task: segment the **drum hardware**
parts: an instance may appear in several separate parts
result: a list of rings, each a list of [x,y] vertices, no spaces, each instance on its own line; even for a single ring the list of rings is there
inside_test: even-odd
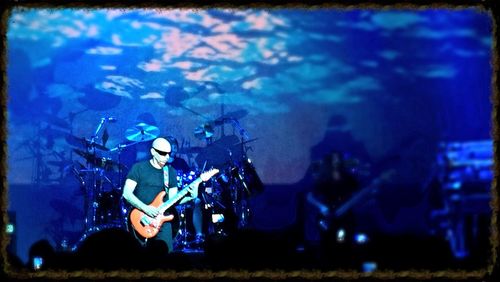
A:
[[[186,212],[187,206],[190,204],[186,203],[181,205],[176,206],[177,212],[178,210],[179,220],[179,230],[177,235],[175,239],[176,243],[176,249],[181,250],[179,251],[184,251],[189,247],[188,238],[193,235],[188,231],[187,224],[187,219]]]
[[[111,158],[106,157],[97,155],[97,153],[88,153],[77,149],[73,149],[73,153],[74,152],[85,159],[88,165],[90,164],[93,167],[101,168],[107,170],[111,170],[113,169],[118,170],[119,168],[119,164],[111,159]]]
[[[68,140],[68,135],[71,136],[73,136],[73,124],[76,117],[77,116],[89,110],[90,109],[84,109],[79,111],[73,112],[74,111],[69,112],[67,116],[63,119],[69,121],[70,128],[69,126],[69,135],[68,133],[65,137],[66,142],[70,144],[71,144]],[[73,151],[70,151],[70,160],[73,160]],[[79,141],[75,143],[79,143],[82,144]],[[86,148],[87,146],[83,147]],[[79,145],[74,145],[77,146]]]
[[[84,174],[81,173],[86,171],[84,170],[78,170],[73,166],[72,165],[71,170],[74,175],[78,180],[80,184],[81,187],[85,187],[86,183],[84,179]]]
[[[26,147],[26,148],[30,155],[16,160],[23,160],[32,159],[33,169],[34,172],[31,177],[32,184],[37,187],[44,185],[54,184],[54,182],[59,182],[62,176],[52,178],[53,172],[50,166],[56,164],[59,168],[59,172],[62,172],[62,163],[55,163],[66,161],[65,157],[53,149],[54,141],[56,137],[65,135],[63,130],[52,128],[50,124],[46,127],[42,128],[42,122],[38,122],[36,125],[36,131],[34,139],[23,141],[16,150]],[[46,159],[50,157],[56,157],[56,160],[50,161],[51,163]]]
[[[222,125],[226,122],[240,119],[244,117],[248,114],[248,111],[244,110],[237,110],[239,111],[235,111],[224,114],[220,116],[213,121],[215,125]]]
[[[226,222],[226,217],[231,217],[230,213],[231,213],[230,207],[232,204],[228,201],[226,196],[228,187],[226,185],[222,185],[220,178],[225,174],[219,174],[216,178],[211,180],[211,185],[207,186],[201,194],[204,204],[205,202],[204,209],[209,211],[210,219],[208,223],[208,233],[220,236],[227,236],[226,228],[232,229],[227,225],[231,223]]]
[[[127,148],[136,144],[140,143],[140,141],[135,141],[135,142],[127,144],[119,144],[114,148],[110,149],[110,152],[113,152],[118,151],[119,152],[126,148]]]
[[[219,194],[222,192],[215,192],[213,187],[207,187],[201,195],[205,204],[205,210],[210,210],[210,223],[208,227],[208,231],[210,234],[227,235],[224,231],[225,217],[225,212],[227,212],[227,207],[222,202],[222,195]]]
[[[69,134],[67,135],[66,135],[65,139],[70,145],[83,149],[87,150],[96,149],[103,151],[109,151],[109,149],[102,145],[94,142],[92,142],[92,140],[84,138],[80,138],[70,134]]]
[[[201,140],[209,139],[210,138],[214,135],[214,131],[213,126],[209,123],[205,123],[195,128],[194,133],[195,137]]]
[[[251,211],[248,200],[257,192],[261,192],[263,188],[263,184],[257,174],[249,158],[245,156],[237,163],[231,158],[230,164],[227,170],[232,207],[237,219],[237,228],[245,228],[250,223],[251,217]]]
[[[121,228],[125,226],[123,207],[123,203],[121,197],[121,177],[124,166],[120,163],[119,156],[122,149],[128,146],[119,145],[115,148],[109,149],[103,145],[96,142],[106,123],[117,121],[112,117],[101,118],[93,136],[90,139],[77,137],[68,133],[65,140],[71,145],[76,146],[71,151],[86,160],[85,166],[78,162],[72,166],[71,170],[85,191],[84,196],[84,233],[79,242],[82,242],[90,233],[111,227]],[[110,153],[118,152],[118,160],[116,161],[110,157]],[[102,140],[106,142],[106,129],[104,129]],[[118,172],[118,180],[114,178],[116,172]]]
[[[94,134],[91,139],[94,141],[97,139],[100,132],[104,126],[105,123],[108,122],[116,122],[117,120],[116,118],[112,117],[104,117],[100,119],[100,122]]]
[[[187,216],[186,212],[188,207],[191,208],[191,204],[190,202],[178,205],[175,207],[178,213],[179,221],[179,229],[175,238],[175,249],[179,251],[184,252],[188,250],[189,243],[188,242],[188,238],[192,236],[191,232],[188,231],[188,227]],[[191,182],[196,178],[197,172],[193,171],[190,171],[186,173],[181,173],[183,172],[179,171],[177,177],[179,188],[189,184]]]
[[[217,206],[224,210],[226,209],[226,206],[221,203],[221,201],[217,200],[214,196],[210,195],[214,193],[211,187],[207,187],[204,192],[201,193],[201,195],[205,204],[205,209],[214,208],[218,207]]]
[[[62,176],[56,177],[51,177],[53,173],[50,166],[57,166],[61,173],[64,166],[63,162],[67,160],[60,156],[53,148],[56,139],[62,137],[68,133],[67,130],[71,128],[70,124],[63,118],[58,117],[55,113],[47,112],[36,114],[31,119],[34,123],[36,131],[32,136],[35,137],[20,143],[20,148],[25,146],[31,155],[23,159],[33,159],[33,172],[31,180],[34,186],[39,187],[42,185],[54,184],[61,181]],[[48,160],[46,159],[52,156],[56,156],[56,160]]]
[[[222,226],[221,226],[224,220],[224,211],[227,207],[212,195],[216,194],[216,193],[212,186],[205,186],[213,180],[208,181],[208,182],[200,184],[199,189],[199,193],[202,203],[202,209],[209,212],[210,222],[204,222],[206,225],[206,232],[213,233],[219,230],[219,234],[223,234]],[[194,236],[194,230],[191,229],[195,226],[191,226],[191,218],[192,214],[189,212],[194,208],[193,201],[176,206],[178,214],[179,222],[179,229],[175,237],[175,247],[176,251],[185,252],[197,251],[199,246],[195,246],[191,240]],[[190,183],[195,179],[196,179],[199,173],[196,171],[190,171],[186,173],[183,173],[179,171],[177,177],[179,186],[181,187]],[[218,225],[217,227],[213,225]]]
[[[225,123],[233,123],[239,130],[241,134],[246,134],[244,130],[239,126],[238,118],[241,118],[247,115],[247,111],[243,110],[233,112],[224,114],[213,120],[209,120],[209,121],[195,128],[194,133],[195,137],[201,140],[209,139],[209,138],[213,137],[214,133],[214,126],[222,126],[221,131]]]
[[[221,103],[221,112],[220,116],[197,127],[194,131],[196,138],[207,141],[207,146],[197,155],[195,160],[198,165],[205,164],[223,169],[227,172],[220,175],[226,179],[219,178],[216,180],[228,195],[229,201],[224,208],[225,212],[229,212],[226,207],[230,208],[232,213],[236,216],[236,222],[237,228],[244,228],[249,224],[251,213],[248,201],[254,192],[262,190],[263,185],[254,168],[247,156],[247,152],[252,149],[248,144],[259,139],[257,138],[251,139],[249,135],[241,125],[239,120],[248,114],[247,110],[242,110],[224,113],[224,103]],[[224,135],[224,128],[226,124],[231,124],[233,128],[233,135]],[[221,138],[212,140],[215,135],[214,127],[220,127]],[[215,222],[224,218],[217,215],[220,213],[213,212]],[[238,132],[239,136],[235,135],[234,132]]]
[[[221,169],[227,166],[231,162],[231,158],[239,159],[242,155],[240,150],[238,147],[234,147],[233,144],[238,144],[241,140],[235,135],[226,135],[216,140],[209,144],[196,156],[195,160],[199,167],[203,165],[201,164],[207,163],[207,166],[213,166]]]
[[[47,161],[47,164],[50,165],[57,167],[60,175],[59,178],[61,181],[64,177],[65,171],[66,168],[72,164],[72,162],[67,160],[62,160],[58,161]]]

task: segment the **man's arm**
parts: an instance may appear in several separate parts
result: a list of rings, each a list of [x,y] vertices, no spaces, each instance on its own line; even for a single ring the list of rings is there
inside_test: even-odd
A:
[[[147,215],[151,217],[156,217],[160,211],[156,208],[145,204],[139,199],[133,193],[137,185],[135,181],[130,179],[126,179],[125,184],[123,190],[123,198],[129,203],[136,208],[142,211]]]
[[[184,199],[183,197],[179,203],[179,204],[183,204],[196,198],[197,198],[197,193],[199,184],[194,187],[190,188],[189,192],[189,196],[185,196]],[[178,193],[179,188],[177,187],[171,187],[168,192],[169,194],[169,199],[171,199],[174,195]]]
[[[320,213],[324,215],[325,216],[327,216],[329,212],[329,207],[320,201],[314,196],[312,192],[308,192],[307,195],[307,201],[320,211]]]

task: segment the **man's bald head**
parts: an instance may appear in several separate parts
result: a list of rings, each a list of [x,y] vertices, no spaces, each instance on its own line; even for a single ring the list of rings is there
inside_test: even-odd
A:
[[[171,145],[168,141],[167,139],[163,138],[160,137],[160,138],[155,139],[152,144],[152,147],[157,150],[165,152],[170,152],[171,150]]]
[[[152,156],[153,165],[159,168],[162,168],[166,163],[169,158],[169,154],[171,153],[171,145],[166,138],[158,138],[154,140],[152,144],[152,148],[150,149]]]

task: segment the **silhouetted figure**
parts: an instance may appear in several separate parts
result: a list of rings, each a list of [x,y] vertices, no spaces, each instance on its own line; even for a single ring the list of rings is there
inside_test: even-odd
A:
[[[56,254],[54,249],[48,240],[44,239],[36,242],[30,247],[29,252],[29,256],[28,267],[29,269],[42,270],[52,268],[54,267],[54,265]]]
[[[91,235],[82,243],[78,250],[78,253],[82,267],[87,268],[95,268],[102,269],[126,267],[134,267],[135,260],[139,260],[140,247],[137,241],[129,234],[126,231],[118,229],[107,229]]]
[[[351,210],[347,210],[340,215],[336,214],[341,206],[348,201],[351,197],[359,188],[358,180],[345,168],[343,154],[337,151],[333,151],[332,153],[325,156],[322,161],[311,191],[307,192],[306,197],[307,203],[311,205],[316,211],[315,223],[319,231],[320,239],[320,248],[322,253],[322,257],[328,258],[332,255],[339,256],[338,247],[344,245],[348,245],[352,243],[354,238],[355,224],[356,223],[354,214]]]

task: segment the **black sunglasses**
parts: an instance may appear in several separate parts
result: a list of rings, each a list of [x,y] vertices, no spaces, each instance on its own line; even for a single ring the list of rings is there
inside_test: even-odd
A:
[[[158,154],[162,156],[166,156],[166,155],[171,153],[172,152],[167,152],[161,151],[153,147],[152,147]]]

